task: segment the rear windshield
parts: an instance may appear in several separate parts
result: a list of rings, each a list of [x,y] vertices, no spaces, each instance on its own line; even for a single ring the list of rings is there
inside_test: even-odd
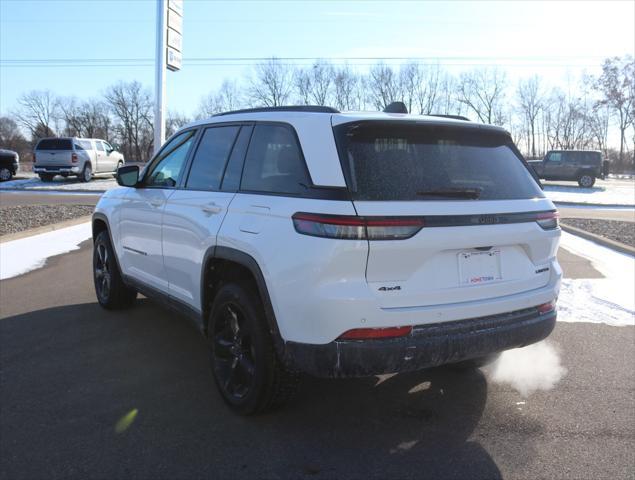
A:
[[[540,187],[534,179],[508,136],[502,133],[463,127],[434,126],[401,122],[361,122],[334,127],[342,165],[353,199],[375,201],[473,199],[487,200],[526,199],[544,196]]]
[[[36,148],[38,150],[72,150],[72,144],[70,139],[55,138],[51,139],[44,139],[39,142]]]

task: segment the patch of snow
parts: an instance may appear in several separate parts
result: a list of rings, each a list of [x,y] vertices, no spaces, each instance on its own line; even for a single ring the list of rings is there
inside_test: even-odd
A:
[[[595,186],[591,188],[581,188],[577,186],[569,186],[558,184],[544,183],[544,191],[546,196],[554,202],[568,202],[601,205],[618,205],[635,206],[635,182],[631,181],[622,181],[616,180],[602,181],[598,180]]]
[[[39,178],[35,177],[34,178],[18,179],[0,183],[0,189],[10,189],[48,191],[46,190],[83,191],[89,190],[92,191],[106,191],[118,187],[116,180],[112,178],[95,178],[91,181],[85,183],[73,178],[56,177],[52,182],[42,182]]]
[[[561,246],[575,254],[590,260],[593,265],[605,278],[595,279],[563,279],[558,304],[558,321],[577,322],[602,323],[615,326],[635,326],[635,257],[620,253],[587,240],[562,231]]]
[[[79,244],[92,237],[92,230],[90,221],[81,224],[20,239],[10,241],[0,244],[0,280],[11,278],[44,266],[49,257],[69,252],[78,249]]]

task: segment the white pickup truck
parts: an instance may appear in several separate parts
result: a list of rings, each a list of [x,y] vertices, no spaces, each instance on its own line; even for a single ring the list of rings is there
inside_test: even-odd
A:
[[[119,167],[123,166],[125,162],[122,154],[114,149],[108,142],[100,139],[87,139],[70,137],[42,138],[35,147],[33,171],[38,174],[42,181],[49,182],[57,175],[62,175],[63,177],[76,176],[83,182],[87,182],[91,180],[94,174],[115,173]]]

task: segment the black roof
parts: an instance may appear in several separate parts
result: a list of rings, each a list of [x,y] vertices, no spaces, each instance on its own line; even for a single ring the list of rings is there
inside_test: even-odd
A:
[[[230,111],[216,114],[213,116],[221,116],[234,114],[268,112],[300,112],[323,113],[341,113],[337,109],[325,106],[303,105],[299,106],[287,106],[265,107],[245,109]]]

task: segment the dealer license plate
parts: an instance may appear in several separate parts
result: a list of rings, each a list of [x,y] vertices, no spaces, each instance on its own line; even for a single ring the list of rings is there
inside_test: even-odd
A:
[[[479,251],[475,252],[471,251],[460,252],[458,255],[458,261],[460,281],[461,285],[478,285],[497,281],[502,279],[501,272],[501,254],[500,250]]]

